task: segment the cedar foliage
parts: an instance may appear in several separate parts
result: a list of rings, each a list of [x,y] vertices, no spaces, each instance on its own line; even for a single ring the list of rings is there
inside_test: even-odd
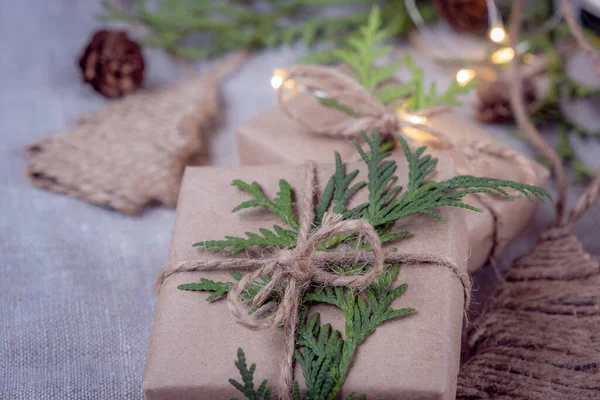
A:
[[[237,355],[237,360],[235,361],[235,365],[241,375],[243,383],[241,383],[233,378],[228,381],[249,400],[270,400],[271,393],[271,389],[267,387],[268,383],[267,380],[263,380],[257,389],[254,388],[254,373],[256,368],[256,364],[252,364],[248,369],[246,361],[245,354],[241,348],[238,348]],[[237,400],[239,399],[233,398],[230,400]]]
[[[444,222],[444,218],[435,211],[436,207],[447,206],[464,208],[478,212],[482,210],[461,202],[466,195],[474,193],[494,193],[512,199],[506,188],[512,188],[522,193],[532,201],[534,197],[543,201],[550,196],[545,190],[533,186],[505,180],[470,176],[458,176],[442,182],[426,181],[426,179],[435,169],[438,159],[425,154],[426,146],[421,147],[413,153],[402,135],[397,138],[408,161],[409,177],[407,188],[395,185],[397,165],[396,161],[387,159],[392,152],[380,152],[381,140],[380,135],[374,134],[370,136],[363,134],[363,138],[369,149],[366,153],[357,141],[353,142],[367,168],[368,174],[367,180],[351,184],[358,174],[358,169],[347,175],[339,153],[335,155],[336,170],[329,180],[315,208],[315,224],[319,223],[324,213],[330,209],[348,219],[366,218],[377,230],[383,243],[406,235],[406,232],[388,232],[391,225],[398,220],[418,213],[430,215]],[[232,185],[244,190],[253,198],[234,208],[234,212],[247,208],[260,207],[265,209],[281,219],[290,229],[285,229],[275,224],[272,230],[259,227],[259,233],[246,232],[246,237],[227,236],[224,240],[212,240],[195,243],[194,246],[221,251],[227,251],[230,256],[253,247],[292,247],[296,244],[298,224],[292,206],[292,190],[288,182],[284,180],[279,181],[280,189],[276,199],[270,200],[256,181],[250,184],[235,179]],[[349,210],[346,206],[349,199],[364,187],[368,190],[368,201]]]
[[[393,46],[383,45],[390,36],[389,30],[384,28],[381,12],[378,7],[373,7],[367,21],[366,25],[360,28],[358,34],[348,39],[347,46],[333,52],[334,60],[347,64],[353,71],[358,82],[385,105],[399,103],[399,108],[411,111],[415,111],[442,105],[460,105],[459,96],[466,94],[478,84],[475,79],[462,87],[455,79],[446,90],[440,93],[435,82],[427,87],[424,77],[424,70],[416,66],[410,56],[406,55],[403,60],[384,66],[378,65],[378,60],[389,55],[393,50]],[[338,100],[320,97],[319,101],[322,105],[335,108],[353,117],[359,117],[360,113]],[[401,83],[391,79],[404,65],[412,77],[408,81]]]
[[[122,21],[145,28],[146,34],[142,41],[145,46],[163,49],[171,54],[191,59],[201,59],[218,56],[233,50],[244,49],[254,50],[298,43],[302,43],[311,50],[319,40],[336,46],[365,23],[367,9],[373,5],[373,0],[221,0],[217,1],[195,0],[136,0],[130,9],[121,8],[118,0],[103,0],[104,11],[98,17],[104,21]],[[415,27],[407,11],[404,0],[379,0],[383,10],[384,21],[391,34],[398,37],[407,33]],[[419,2],[419,9],[425,20],[431,21],[436,18],[435,8],[432,1]],[[329,60],[330,51],[313,53],[312,60]],[[343,12],[328,13],[333,8]]]

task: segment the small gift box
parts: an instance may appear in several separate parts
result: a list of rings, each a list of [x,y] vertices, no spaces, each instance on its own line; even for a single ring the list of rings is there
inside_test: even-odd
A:
[[[548,171],[535,161],[526,158],[500,142],[472,123],[463,119],[449,108],[444,108],[425,117],[417,114],[408,117],[408,122],[413,120],[441,133],[453,142],[454,146],[430,146],[429,152],[437,156],[448,155],[455,163],[458,174],[485,176],[543,186],[549,175]],[[353,144],[349,139],[311,133],[310,128],[289,116],[280,106],[274,106],[239,127],[237,131],[238,146],[241,163],[249,165],[282,164],[295,164],[311,160],[322,162],[329,161],[333,150],[338,151],[344,159],[351,159],[355,153]],[[527,227],[533,215],[536,206],[523,197],[519,197],[510,205],[511,211],[507,212],[508,202],[503,198],[493,195],[480,194],[467,196],[464,202],[487,211],[483,213],[468,213],[467,218],[467,227],[470,249],[468,269],[474,271],[499,254],[501,250]],[[309,119],[312,126],[334,126],[350,119],[347,114],[336,109],[323,106],[313,94],[299,93],[285,101],[286,110],[293,110],[293,115],[303,115],[302,119]],[[401,131],[417,143],[431,139],[428,133],[413,127],[403,127]],[[403,153],[397,149],[395,154],[401,158]]]
[[[468,247],[464,209],[443,207],[434,209],[447,221],[443,223],[428,215],[415,215],[396,222],[398,230],[409,230],[413,236],[392,243],[383,249],[395,248],[397,254],[420,254],[431,260],[444,260],[444,265],[435,262],[401,263],[395,285],[407,283],[407,290],[391,304],[395,309],[412,307],[417,311],[401,318],[391,320],[380,326],[358,347],[341,393],[345,397],[352,392],[390,399],[454,399],[456,392],[456,382],[459,365],[462,321],[465,304],[465,282]],[[262,379],[268,379],[270,387],[276,387],[280,373],[279,361],[284,348],[284,330],[278,327],[265,330],[250,330],[236,323],[230,314],[227,301],[206,302],[207,294],[180,290],[177,286],[206,279],[233,281],[225,271],[195,272],[184,271],[167,276],[161,285],[142,386],[148,400],[243,398],[228,379],[242,380],[234,362],[238,348],[243,348],[248,364],[256,362],[255,389]],[[280,165],[255,167],[187,167],[183,179],[169,256],[169,266],[194,259],[223,261],[232,259],[202,248],[192,248],[194,242],[239,235],[281,223],[273,214],[254,209],[231,213],[233,208],[248,200],[248,195],[230,184],[233,180],[258,181],[269,199],[278,195],[278,180],[284,179],[297,191],[302,189],[307,166]],[[311,312],[320,311],[321,323],[327,322],[343,331],[344,319],[334,307],[320,304],[311,308]],[[316,193],[322,193],[335,168],[332,164],[319,164],[316,168]],[[436,181],[454,176],[455,168],[451,158],[443,157],[437,166]],[[399,159],[396,184],[406,187],[408,172],[407,160]],[[365,164],[350,163],[346,169],[360,169],[357,179],[366,178]],[[302,371],[296,366],[294,377],[300,384],[300,391],[304,391]],[[293,207],[302,208],[301,202]],[[354,201],[359,202],[360,193]]]

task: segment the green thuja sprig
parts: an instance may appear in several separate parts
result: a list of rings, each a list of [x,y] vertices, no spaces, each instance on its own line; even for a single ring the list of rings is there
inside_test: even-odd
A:
[[[368,19],[367,24],[361,27],[357,35],[348,39],[347,48],[336,49],[333,54],[337,61],[344,62],[354,71],[357,81],[384,104],[408,96],[413,88],[409,85],[401,85],[395,82],[389,82],[402,63],[398,62],[385,66],[376,66],[377,61],[392,52],[393,46],[382,45],[390,36],[390,31],[383,28],[380,8],[376,6],[371,9]],[[352,116],[356,117],[360,115],[348,106],[331,99],[319,99],[323,105],[335,108]]]
[[[438,94],[436,81],[432,82],[427,91],[424,79],[424,70],[416,66],[414,62],[410,56],[406,54],[404,62],[408,69],[412,75],[412,79],[406,84],[411,90],[411,96],[407,98],[402,107],[412,111],[420,110],[441,105],[453,105],[457,106],[462,104],[458,97],[468,93],[479,84],[475,79],[462,87],[456,80],[453,80],[449,87],[442,93]]]
[[[426,179],[436,168],[438,159],[425,154],[426,146],[419,147],[413,154],[403,136],[397,137],[408,163],[409,175],[407,188],[403,191],[402,187],[394,184],[397,178],[394,174],[397,167],[396,161],[384,159],[391,153],[377,151],[380,145],[380,135],[362,136],[370,151],[366,153],[356,140],[354,145],[368,167],[368,183],[369,201],[358,207],[363,210],[359,216],[368,220],[380,233],[380,237],[385,235],[390,225],[402,218],[419,213],[431,215],[442,221],[443,217],[436,212],[435,207],[448,206],[464,208],[478,212],[482,210],[462,202],[463,198],[469,194],[478,193],[491,193],[500,195],[512,201],[512,196],[504,189],[511,188],[520,192],[532,202],[534,197],[542,201],[550,198],[549,192],[534,186],[506,180],[468,176],[458,176],[442,182],[426,181]]]
[[[449,87],[443,92],[439,94],[435,81],[427,89],[424,80],[424,70],[416,66],[410,56],[406,55],[403,62],[399,61],[385,66],[377,66],[377,61],[392,52],[394,47],[383,45],[390,35],[389,30],[383,27],[380,9],[375,5],[370,14],[366,25],[361,27],[358,34],[348,39],[347,48],[338,49],[333,54],[337,60],[347,64],[353,71],[358,82],[385,105],[395,102],[402,102],[401,107],[412,111],[424,109],[440,105],[460,105],[459,96],[466,94],[477,85],[477,81],[471,81],[466,85],[462,86],[453,80]],[[338,100],[325,98],[319,98],[319,102],[325,106],[337,109],[353,117],[359,117],[360,113]],[[405,64],[412,76],[408,82],[402,83],[390,80],[399,69]]]
[[[182,284],[178,286],[178,289],[188,291],[204,291],[211,292],[211,295],[206,298],[206,302],[212,302],[217,300],[225,296],[231,289],[234,283],[230,282],[219,282],[215,281],[205,278],[201,278],[200,282],[194,283]]]
[[[317,288],[305,294],[303,302],[332,304],[342,310],[345,318],[345,335],[343,339],[340,333],[326,324],[322,327],[318,325],[319,314],[315,313],[298,327],[298,333],[296,359],[303,371],[308,394],[316,395],[306,399],[335,399],[342,388],[358,346],[382,324],[390,320],[402,317],[414,312],[413,308],[392,309],[391,304],[405,292],[407,284],[392,287],[399,270],[399,264],[391,267],[361,295],[348,288],[332,287]]]
[[[306,390],[303,396],[300,391],[298,381],[293,384],[293,400],[315,400],[336,399],[342,388],[358,346],[382,324],[387,321],[409,315],[415,311],[413,308],[392,309],[391,304],[404,293],[407,287],[406,283],[396,287],[392,287],[399,271],[399,265],[395,264],[389,268],[361,295],[350,289],[335,287],[313,288],[303,296],[303,304],[307,306],[311,303],[323,303],[333,305],[341,309],[345,318],[344,337],[329,324],[319,325],[320,316],[318,312],[308,317],[306,306],[301,313],[295,356],[296,361],[302,369]],[[238,349],[238,360],[236,364],[244,380],[244,385],[231,379],[232,384],[249,399],[260,399],[263,397],[252,397],[256,392],[252,381],[255,364],[248,371],[242,349]],[[264,380],[260,386],[264,391],[269,383]],[[357,397],[352,393],[345,398],[351,400]],[[356,400],[366,400],[366,395],[360,395]]]
[[[242,349],[238,347],[237,354],[237,360],[234,362],[236,367],[240,373],[243,383],[241,383],[234,379],[229,379],[229,382],[249,400],[270,400],[271,396],[271,390],[268,386],[268,381],[264,379],[256,390],[253,380],[256,367],[256,364],[252,364],[249,369],[247,366],[245,355]],[[239,400],[236,398],[231,398],[231,400]]]
[[[348,49],[338,49],[333,53],[339,60],[348,64],[355,71],[357,80],[370,92],[375,92],[378,87],[387,80],[401,67],[399,63],[377,68],[373,64],[382,57],[387,55],[393,50],[393,46],[385,46],[381,45],[383,41],[389,37],[389,33],[382,28],[382,21],[379,7],[375,6],[369,15],[368,20],[366,25],[360,28],[358,35],[348,39]]]
[[[145,34],[141,41],[146,46],[163,49],[171,54],[192,59],[214,57],[233,50],[242,49],[254,50],[301,42],[310,49],[321,39],[335,45],[364,25],[366,19],[364,10],[373,4],[372,0],[222,0],[217,1],[195,0],[134,0],[131,7],[122,7],[119,0],[103,0],[104,11],[98,17],[104,21],[123,21],[144,29]],[[385,0],[380,2],[384,8],[384,23],[395,36],[399,36],[413,29],[414,25],[406,10],[404,0]],[[422,2],[420,10],[426,20],[435,19],[436,14],[433,2]],[[324,16],[328,7],[345,7],[347,12]],[[331,51],[319,54],[321,60],[325,54],[328,59]]]
[[[206,302],[212,302],[220,299],[227,295],[233,286],[233,282],[218,282],[205,278],[201,278],[199,282],[195,283],[182,284],[178,286],[178,289],[188,291],[202,291],[211,292],[211,295],[206,298]],[[269,276],[260,276],[258,282],[253,282],[247,285],[243,293],[240,298],[242,301],[251,299],[257,295],[261,288],[268,284],[271,280]],[[229,274],[237,281],[241,281],[243,274],[237,271],[234,271]],[[251,313],[255,312],[260,307],[255,307],[249,312]],[[275,294],[270,300],[274,300],[277,298]]]
[[[278,247],[288,247],[296,244],[297,237],[298,223],[294,214],[292,206],[292,193],[291,188],[288,182],[284,180],[280,180],[279,185],[279,191],[276,197],[272,200],[269,199],[256,181],[249,184],[240,180],[233,180],[232,185],[237,187],[251,195],[253,199],[245,201],[233,209],[233,213],[248,208],[260,207],[265,209],[278,217],[287,225],[292,229],[286,229],[278,225],[274,225],[272,230],[264,228],[259,229],[260,234],[250,232],[246,232],[246,238],[226,236],[224,240],[213,240],[198,242],[192,245],[195,247],[203,247],[219,251],[229,249],[228,254],[234,255],[254,246],[263,247],[275,246]]]
[[[292,204],[292,193],[291,188],[288,182],[284,180],[279,180],[279,191],[273,200],[269,200],[258,184],[254,182],[250,185],[240,180],[233,180],[232,185],[237,187],[256,198],[246,201],[234,208],[233,213],[245,209],[255,207],[261,207],[265,208],[272,213],[282,219],[282,221],[295,230],[298,230],[298,223],[294,215]]]
[[[295,359],[302,369],[305,384],[307,388],[303,399],[327,399],[341,378],[339,368],[342,358],[344,342],[339,331],[332,329],[331,324],[319,325],[319,313],[315,313],[308,319],[303,312],[298,329],[297,345],[298,349],[295,353]]]
[[[361,206],[350,210],[347,209],[347,204],[350,199],[356,192],[367,184],[363,181],[351,184],[360,171],[355,170],[348,174],[345,173],[345,168],[339,153],[335,151],[334,155],[335,159],[335,171],[329,180],[323,192],[315,209],[315,216],[313,224],[319,226],[323,216],[331,204],[333,213],[340,214],[346,219],[350,219],[359,214],[361,210]]]

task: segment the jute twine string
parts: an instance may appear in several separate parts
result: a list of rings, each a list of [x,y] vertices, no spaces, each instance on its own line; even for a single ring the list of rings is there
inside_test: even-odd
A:
[[[597,399],[600,392],[600,294],[600,262],[587,253],[569,227],[597,202],[600,196],[600,174],[595,178],[569,215],[565,214],[566,192],[566,181],[564,169],[559,159],[529,120],[522,99],[518,61],[513,61],[514,84],[512,88],[512,106],[519,124],[534,146],[554,163],[558,187],[557,218],[553,227],[542,234],[533,250],[526,256],[516,261],[508,271],[505,283],[491,299],[481,317],[473,323],[474,327],[467,337],[472,356],[463,366],[459,377],[457,399],[535,399],[566,400]],[[523,0],[517,0],[512,9],[510,36],[514,44],[518,41],[523,4]]]
[[[311,230],[313,215],[313,196],[316,185],[314,164],[308,163],[306,167],[306,180],[304,190],[299,193],[299,230],[296,248],[280,249],[270,256],[241,258],[185,261],[162,270],[157,279],[157,292],[166,279],[175,274],[185,272],[215,270],[234,270],[241,269],[250,271],[242,279],[234,284],[227,297],[227,306],[235,321],[243,326],[253,330],[261,330],[283,325],[285,338],[279,386],[279,398],[287,400],[292,398],[294,350],[299,307],[303,292],[312,284],[346,287],[361,291],[376,280],[384,270],[384,263],[400,263],[410,265],[432,263],[450,269],[460,280],[463,287],[466,310],[470,300],[470,278],[467,271],[446,258],[427,254],[386,253],[382,247],[378,234],[367,220],[342,220],[339,215],[326,214],[320,226]],[[256,314],[248,315],[248,306],[239,299],[247,287],[260,277],[268,275],[272,278],[250,302],[250,307],[263,306],[275,292],[281,290],[282,284],[286,282],[281,300],[269,316],[261,317]],[[351,250],[340,252],[317,252],[317,246],[332,237],[345,234],[353,234],[370,244],[371,251]],[[347,275],[335,272],[331,269],[332,265],[340,263],[370,264],[371,268],[360,275]]]
[[[398,115],[397,111],[381,103],[379,99],[372,94],[357,81],[339,68],[319,65],[296,65],[286,70],[286,75],[277,92],[279,106],[286,115],[307,128],[311,134],[342,138],[360,138],[362,132],[378,132],[384,134],[403,133],[405,138],[411,142],[415,140],[405,133],[401,128],[414,128],[428,133],[436,139],[430,143],[434,146],[453,148],[462,152],[469,161],[473,160],[484,155],[517,164],[525,177],[524,182],[528,184],[534,184],[536,177],[531,162],[517,152],[505,147],[500,146],[488,141],[472,140],[464,140],[459,143],[449,136],[438,130],[426,124],[413,122]],[[298,79],[311,91],[315,92],[319,91],[325,93],[328,98],[348,106],[353,110],[358,113],[359,117],[349,117],[339,122],[325,124],[320,121],[315,121],[301,111],[288,106],[284,98],[286,81]],[[429,116],[446,111],[449,107],[443,106],[418,111],[413,114],[421,116]]]
[[[600,77],[600,55],[586,38],[582,29],[578,23],[573,13],[571,2],[568,0],[561,0],[562,11],[566,21],[578,45],[593,65],[598,76]]]

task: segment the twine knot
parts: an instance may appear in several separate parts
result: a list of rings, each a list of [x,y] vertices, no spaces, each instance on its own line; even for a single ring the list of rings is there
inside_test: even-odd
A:
[[[380,121],[380,128],[378,131],[386,133],[391,133],[397,131],[399,127],[398,118],[395,113],[389,112],[382,115]]]
[[[296,318],[300,298],[303,290],[313,283],[324,285],[352,287],[361,290],[375,281],[383,271],[385,258],[378,234],[366,220],[343,221],[339,215],[326,214],[320,226],[311,232],[306,232],[305,225],[301,225],[296,248],[278,250],[271,258],[255,260],[254,271],[247,274],[231,288],[227,300],[228,306],[236,321],[240,324],[254,330],[264,329],[283,324]],[[359,250],[346,252],[345,257],[338,253],[317,251],[320,243],[339,235],[356,235],[359,239],[368,241],[372,251]],[[246,303],[241,300],[250,285],[256,285],[256,281],[265,276],[270,276],[269,282],[263,286],[253,298],[250,305],[252,308],[261,307],[278,296],[283,297],[270,316],[265,317],[255,313],[250,315]],[[372,264],[370,269],[362,275],[348,275],[332,270],[330,266],[349,258],[359,262]],[[224,260],[221,265],[229,265],[228,261],[235,263],[235,260]],[[283,293],[278,292],[283,288]]]

